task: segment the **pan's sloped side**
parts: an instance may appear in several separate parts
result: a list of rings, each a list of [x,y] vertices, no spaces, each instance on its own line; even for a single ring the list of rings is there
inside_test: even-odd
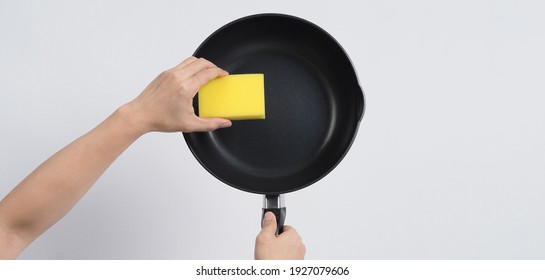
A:
[[[316,25],[296,17],[276,14],[262,14],[239,19],[222,27],[203,42],[194,55],[198,57],[204,57],[231,73],[265,73],[266,120],[234,121],[232,128],[203,133],[185,133],[184,137],[191,151],[204,168],[220,180],[236,188],[251,192],[265,194],[276,194],[290,192],[306,187],[328,174],[342,159],[350,147],[358,128],[364,109],[363,93],[359,85],[355,71],[347,55],[335,39]]]

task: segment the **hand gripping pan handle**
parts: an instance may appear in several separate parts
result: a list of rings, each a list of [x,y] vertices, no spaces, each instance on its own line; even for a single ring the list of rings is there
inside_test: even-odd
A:
[[[277,224],[277,228],[275,234],[278,235],[282,233],[286,215],[286,208],[284,204],[284,194],[278,195],[264,195],[264,201],[262,211],[261,225],[263,221],[265,213],[270,211],[275,215]]]

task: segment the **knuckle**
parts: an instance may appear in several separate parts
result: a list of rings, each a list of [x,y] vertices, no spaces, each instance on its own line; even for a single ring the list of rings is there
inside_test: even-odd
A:
[[[169,71],[171,70],[166,70],[162,72],[161,72],[158,77],[162,79],[166,79],[170,74]]]
[[[268,239],[266,235],[260,233],[260,234],[257,235],[256,240],[256,244],[260,244],[261,245],[266,244],[268,243]]]
[[[199,60],[199,61],[207,67],[213,67],[214,65],[213,63],[206,59],[202,57],[197,59]]]
[[[200,75],[198,74],[193,77],[196,84],[201,85],[201,86],[205,84],[206,82],[206,80]]]
[[[178,77],[177,72],[172,69],[169,69],[164,71],[159,75],[162,76],[166,81],[175,82],[179,80],[179,75]]]
[[[168,70],[164,70],[161,74],[163,76],[172,76],[174,74],[174,70],[172,69],[166,69]]]
[[[182,92],[183,93],[189,93],[193,91],[194,90],[194,86],[193,86],[191,81],[187,81],[187,80],[181,83],[180,84],[180,89]]]
[[[203,70],[203,74],[204,78],[201,82],[206,83],[211,80],[219,76],[219,73],[218,68],[210,68]]]

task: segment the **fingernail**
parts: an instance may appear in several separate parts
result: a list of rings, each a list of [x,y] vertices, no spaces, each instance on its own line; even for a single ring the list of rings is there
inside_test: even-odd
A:
[[[220,127],[220,128],[224,128],[231,127],[232,125],[232,123],[230,122],[225,122],[221,124]]]

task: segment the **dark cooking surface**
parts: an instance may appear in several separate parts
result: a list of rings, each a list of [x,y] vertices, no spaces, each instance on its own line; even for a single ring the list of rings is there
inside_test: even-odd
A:
[[[234,121],[231,128],[204,133],[188,133],[184,134],[187,143],[197,159],[208,171],[222,181],[234,187],[251,192],[267,194],[285,193],[305,187],[320,179],[335,167],[350,147],[363,111],[363,95],[352,66],[347,56],[335,40],[317,26],[303,20],[288,16],[276,15],[259,15],[239,20],[227,25],[209,37],[194,54],[208,59],[231,73],[265,73],[265,96],[266,120]]]

